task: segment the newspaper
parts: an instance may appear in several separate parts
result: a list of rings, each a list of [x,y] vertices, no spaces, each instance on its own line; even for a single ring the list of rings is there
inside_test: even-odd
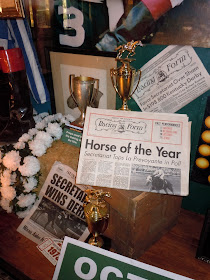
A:
[[[37,245],[37,249],[55,266],[57,263],[58,259],[60,255],[61,249],[63,242],[63,240],[50,238],[46,237],[48,238],[44,238],[44,240],[41,244]]]
[[[27,217],[21,223],[17,230],[19,232],[31,240],[38,244],[42,243],[46,237],[49,237],[59,239],[64,239],[65,236],[69,236],[78,240],[85,241],[89,234],[86,223],[83,208],[83,202],[86,195],[84,191],[89,187],[81,185],[75,185],[75,181],[76,173],[72,168],[59,162],[55,162],[52,167],[39,194],[39,199],[32,208]]]
[[[164,193],[176,195],[188,195],[189,189],[190,136],[190,126],[187,115],[182,114],[150,113],[98,109],[88,107],[86,115],[76,180],[76,183],[104,187]]]
[[[178,46],[172,45],[167,47],[161,52],[147,63],[141,68],[142,72],[140,83],[133,96],[134,99],[142,111],[153,112],[157,112],[174,113],[192,101],[205,92],[210,89],[210,78],[208,73],[192,46]],[[136,87],[136,83],[134,83],[134,88]]]

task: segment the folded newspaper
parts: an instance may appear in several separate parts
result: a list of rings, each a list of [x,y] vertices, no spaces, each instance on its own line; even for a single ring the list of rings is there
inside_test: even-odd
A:
[[[66,236],[68,236],[81,241],[85,241],[89,234],[89,233],[85,219],[83,206],[83,202],[86,195],[84,191],[89,187],[81,185],[75,185],[75,181],[76,173],[72,168],[59,162],[55,162],[52,167],[47,177],[43,186],[40,191],[39,198],[27,216],[22,222],[18,228],[17,231],[36,243],[41,244],[45,239],[47,237],[62,239]]]
[[[174,113],[210,89],[210,77],[202,62],[192,46],[182,46],[170,45],[149,61],[141,68],[142,73],[141,76],[141,81],[133,96],[134,99],[142,111],[151,112],[157,112]],[[137,84],[137,80],[134,84],[133,89]]]
[[[79,161],[76,179],[76,184],[84,184],[92,186],[108,187],[112,188],[143,191],[185,196],[189,194],[189,175],[190,153],[190,123],[187,115],[183,114],[159,113],[150,113],[129,111],[97,109],[88,107],[87,110],[81,146]]]

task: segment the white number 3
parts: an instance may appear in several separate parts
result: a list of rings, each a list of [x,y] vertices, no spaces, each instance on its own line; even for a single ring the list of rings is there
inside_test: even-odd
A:
[[[58,9],[58,14],[67,14],[69,18],[63,20],[63,24],[64,28],[71,28],[75,29],[76,33],[76,35],[75,36],[71,36],[62,34],[59,35],[59,40],[60,44],[75,47],[79,47],[84,43],[85,37],[85,31],[82,25],[83,25],[84,19],[83,13],[80,10],[73,7],[68,8],[64,8],[61,6],[59,6]],[[69,17],[72,15],[74,15],[73,19]]]

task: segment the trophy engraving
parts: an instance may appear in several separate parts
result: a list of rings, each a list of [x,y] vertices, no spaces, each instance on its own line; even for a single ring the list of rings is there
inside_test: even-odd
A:
[[[140,69],[136,71],[131,65],[130,67],[130,63],[136,59],[132,58],[135,54],[135,50],[137,46],[143,46],[141,42],[142,41],[133,41],[132,39],[132,41],[120,46],[114,49],[118,51],[118,56],[117,54],[116,60],[122,63],[123,64],[119,67],[110,69],[110,73],[113,86],[116,92],[122,100],[123,104],[120,110],[124,110],[128,111],[130,110],[128,107],[127,102],[132,96],[136,90],[139,84],[141,76],[141,71]],[[135,78],[138,74],[138,79],[137,84],[134,90],[133,89],[134,82]],[[128,53],[126,57],[122,58],[123,54],[126,50]]]
[[[74,102],[75,102],[79,109],[81,113],[81,114],[73,123],[74,125],[82,127],[84,126],[85,116],[87,106],[90,106],[97,103],[99,88],[99,80],[91,77],[81,76],[77,76],[76,78],[74,74],[73,74],[69,76],[69,84],[70,96],[67,101],[68,106],[71,107],[73,106],[70,104],[72,100],[70,97],[72,97]],[[96,89],[94,86],[96,83]]]
[[[109,217],[109,210],[108,205],[104,199],[106,197],[110,198],[111,196],[109,192],[104,192],[101,190],[93,190],[87,189],[89,190],[86,190],[87,195],[84,204],[84,211],[89,230],[90,232],[93,236],[89,239],[88,243],[93,246],[102,247],[104,243],[103,239],[100,235],[107,229]]]

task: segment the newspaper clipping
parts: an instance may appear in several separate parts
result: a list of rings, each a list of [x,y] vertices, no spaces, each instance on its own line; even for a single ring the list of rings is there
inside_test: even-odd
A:
[[[58,259],[60,255],[61,250],[63,242],[63,240],[50,238],[46,237],[48,238],[44,238],[44,241],[40,244],[37,245],[37,249],[55,266],[57,263]]]
[[[141,81],[133,96],[134,99],[142,111],[151,112],[157,112],[174,113],[192,101],[205,92],[210,89],[210,78],[208,73],[192,46],[175,46],[173,45],[166,48],[142,67]],[[134,83],[134,89],[136,84]]]
[[[45,239],[47,237],[62,239],[66,236],[74,238],[78,240],[85,241],[89,234],[86,223],[83,208],[83,202],[86,195],[85,190],[90,187],[79,185],[81,186],[75,185],[75,181],[76,175],[75,171],[68,166],[56,161],[51,169],[41,190],[39,196],[39,198],[31,210],[29,214],[20,225],[17,230],[19,232],[31,240],[38,244],[42,243]]]
[[[76,183],[94,186],[117,188],[121,189],[145,191],[184,196],[188,195],[189,189],[190,136],[190,125],[187,115],[182,114],[150,113],[98,109],[87,107],[86,119],[84,128],[77,174]]]

